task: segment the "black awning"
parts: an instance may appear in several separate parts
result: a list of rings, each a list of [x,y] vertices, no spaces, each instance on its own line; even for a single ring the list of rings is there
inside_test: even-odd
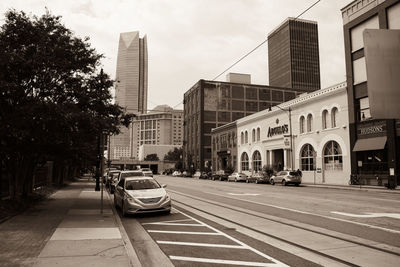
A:
[[[355,144],[353,150],[354,152],[359,151],[378,150],[384,149],[387,139],[386,135],[381,137],[378,137],[362,139],[358,139]]]

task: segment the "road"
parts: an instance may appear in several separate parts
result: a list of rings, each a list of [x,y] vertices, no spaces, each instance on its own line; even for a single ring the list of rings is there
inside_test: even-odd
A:
[[[277,266],[398,266],[400,262],[400,214],[398,208],[400,201],[400,195],[388,193],[384,191],[379,192],[359,191],[324,188],[286,186],[263,184],[252,184],[204,180],[166,176],[155,176],[160,184],[167,184],[167,189],[173,200],[174,211],[169,215],[134,216],[151,237],[175,266]],[[123,225],[128,224],[130,218],[126,218]]]

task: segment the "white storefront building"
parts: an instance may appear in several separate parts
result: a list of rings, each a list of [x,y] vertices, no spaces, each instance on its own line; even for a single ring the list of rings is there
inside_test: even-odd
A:
[[[237,170],[250,174],[261,170],[263,166],[268,165],[277,170],[288,169],[301,170],[303,175],[303,183],[332,184],[348,184],[350,177],[350,153],[348,121],[348,108],[346,82],[300,96],[292,100],[243,118],[237,121],[238,166]]]

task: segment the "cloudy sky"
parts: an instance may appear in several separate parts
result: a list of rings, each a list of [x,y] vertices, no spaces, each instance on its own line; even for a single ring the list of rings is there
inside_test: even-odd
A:
[[[238,59],[261,43],[273,29],[288,17],[296,17],[317,0],[67,0],[0,0],[0,24],[4,23],[4,13],[10,8],[41,16],[47,7],[53,15],[61,15],[63,23],[79,37],[89,36],[93,47],[105,56],[102,62],[104,69],[111,77],[115,77],[117,51],[120,32],[139,31],[141,36],[147,34],[149,57],[149,96],[148,105],[149,109],[161,104],[167,104],[180,109],[184,93],[200,79],[213,79]],[[322,0],[300,18],[318,21],[321,74],[321,84],[323,88],[345,80],[344,46],[341,14],[340,10],[353,0]],[[266,43],[229,71],[252,74],[252,84],[268,84],[268,60],[267,45]],[[225,82],[225,74],[217,79]]]

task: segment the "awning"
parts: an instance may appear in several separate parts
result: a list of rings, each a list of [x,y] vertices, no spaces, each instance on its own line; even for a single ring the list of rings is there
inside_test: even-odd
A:
[[[362,139],[358,139],[355,144],[353,150],[354,152],[359,151],[378,150],[384,149],[387,139],[386,135],[381,137],[378,137]]]

